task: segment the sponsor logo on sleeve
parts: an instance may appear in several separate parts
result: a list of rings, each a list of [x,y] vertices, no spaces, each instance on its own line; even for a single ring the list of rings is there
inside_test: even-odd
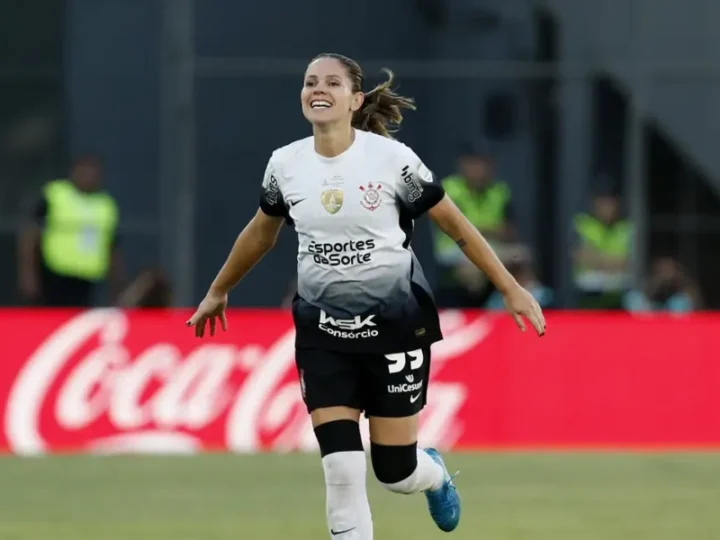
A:
[[[408,192],[408,202],[415,202],[420,198],[423,192],[423,188],[416,176],[410,169],[410,167],[406,165],[402,170],[402,178]]]
[[[272,205],[277,205],[280,192],[278,182],[275,176],[271,174],[266,191],[265,197],[267,202]]]

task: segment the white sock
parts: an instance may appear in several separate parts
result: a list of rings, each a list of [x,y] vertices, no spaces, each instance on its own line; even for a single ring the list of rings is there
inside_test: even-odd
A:
[[[389,490],[396,493],[407,494],[411,494],[429,490],[435,490],[440,488],[444,485],[445,479],[445,474],[444,469],[427,454],[423,451],[418,449],[417,454],[417,466],[414,472],[407,478],[399,482],[391,484],[382,484]]]
[[[333,540],[373,540],[373,534],[372,519],[366,489],[366,481],[367,465],[366,456],[363,451],[331,453],[322,459],[326,488],[326,514],[328,526]]]

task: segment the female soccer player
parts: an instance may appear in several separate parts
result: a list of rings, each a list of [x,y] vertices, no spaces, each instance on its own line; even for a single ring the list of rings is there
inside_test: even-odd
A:
[[[454,531],[460,519],[460,498],[440,455],[435,449],[417,450],[418,414],[425,405],[430,369],[430,345],[442,338],[433,296],[410,246],[414,219],[427,212],[440,228],[457,242],[469,259],[488,276],[503,295],[507,308],[523,331],[525,316],[540,336],[545,332],[545,321],[536,300],[512,278],[481,235],[449,199],[433,175],[412,150],[389,136],[402,120],[401,109],[414,109],[413,100],[397,95],[391,88],[393,77],[368,92],[363,91],[363,72],[356,62],[339,54],[321,54],[308,65],[301,94],[302,112],[313,127],[313,135],[273,151],[265,174],[259,210],[237,239],[228,258],[190,321],[198,337],[215,333],[217,319],[226,331],[227,294],[273,246],[284,220],[293,225],[299,237],[298,290],[292,305],[296,332],[296,362],[304,397],[321,451],[326,487],[326,516],[332,539],[372,540],[372,519],[366,492],[366,463],[358,422],[362,411],[369,417],[372,465],[377,479],[390,491],[405,494],[424,492],[432,518],[442,531]]]

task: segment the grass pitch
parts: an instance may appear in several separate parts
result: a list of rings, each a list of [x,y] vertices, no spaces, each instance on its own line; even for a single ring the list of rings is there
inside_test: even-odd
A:
[[[272,455],[250,456],[210,455],[190,457],[61,457],[30,459],[0,458],[0,536],[1,540],[316,540],[329,538],[324,521],[324,489],[319,457],[307,455]],[[462,525],[450,536],[437,530],[428,515],[423,495],[403,496],[386,493],[370,478],[370,493],[374,514],[376,540],[406,539],[509,540],[720,540],[720,454],[482,454],[452,454],[445,459],[452,470],[461,469],[457,482],[464,503]]]

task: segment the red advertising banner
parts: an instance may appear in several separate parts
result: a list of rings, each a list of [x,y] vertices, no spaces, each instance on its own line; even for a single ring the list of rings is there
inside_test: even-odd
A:
[[[0,310],[0,327],[4,328],[0,369],[0,451],[29,455],[53,452],[142,452],[187,453],[215,450],[241,452],[315,450],[314,436],[303,404],[294,363],[294,335],[290,314],[280,311],[235,310],[229,313],[230,331],[211,339],[197,340],[184,325],[188,312],[98,310],[83,312],[27,310]],[[446,311],[441,315],[445,339],[433,347],[433,370],[428,403],[421,420],[420,443],[444,448],[645,447],[720,447],[720,316],[700,315],[684,318],[665,316],[639,318],[621,314],[549,313],[546,337],[520,333],[508,316],[475,312]]]

